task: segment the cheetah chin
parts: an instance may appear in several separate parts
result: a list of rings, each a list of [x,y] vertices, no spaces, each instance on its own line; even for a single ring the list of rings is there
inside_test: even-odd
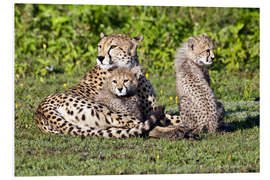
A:
[[[198,59],[198,62],[202,65],[211,65],[213,62],[213,60],[206,61],[208,60],[204,57],[205,58],[202,58]]]

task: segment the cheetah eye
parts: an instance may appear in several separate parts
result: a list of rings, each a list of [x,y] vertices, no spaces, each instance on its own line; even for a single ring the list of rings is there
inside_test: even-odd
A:
[[[111,81],[115,84],[117,84],[117,81],[115,80]]]
[[[210,53],[210,49],[207,49],[206,52],[209,53]]]
[[[101,45],[98,45],[98,48],[101,49]]]
[[[123,83],[124,82],[125,83],[129,81],[128,79],[124,79]]]
[[[111,45],[111,49],[113,49],[117,47],[117,45]]]

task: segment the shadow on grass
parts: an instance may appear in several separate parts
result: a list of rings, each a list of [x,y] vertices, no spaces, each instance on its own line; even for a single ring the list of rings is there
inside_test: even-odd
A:
[[[235,110],[226,110],[225,115],[225,116],[233,114],[239,112],[243,112],[248,111],[248,108],[242,108],[238,106]]]
[[[248,116],[245,121],[237,121],[226,123],[220,127],[221,132],[222,131],[229,132],[233,132],[238,130],[251,129],[256,126],[259,126],[259,123],[260,115],[256,115],[258,116]]]
[[[257,116],[249,116],[243,121],[236,121],[225,123],[221,126],[219,130],[222,131],[229,132],[233,132],[238,130],[241,129],[241,130],[246,129],[251,129],[256,126],[259,126],[259,123],[260,115],[255,115]],[[238,108],[234,110],[229,110],[225,112],[225,116],[228,115],[238,112],[248,111],[247,110],[247,108]],[[176,115],[180,115],[179,112],[175,112],[171,113],[168,113],[173,116]]]

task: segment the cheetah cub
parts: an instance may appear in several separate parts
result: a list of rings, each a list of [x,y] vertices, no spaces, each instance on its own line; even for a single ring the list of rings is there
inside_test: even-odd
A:
[[[203,130],[208,130],[208,132],[213,133],[217,130],[223,119],[224,115],[224,108],[221,102],[217,102],[216,97],[213,91],[210,86],[210,78],[207,66],[213,63],[214,59],[214,55],[213,50],[214,50],[213,41],[209,38],[207,34],[202,34],[195,37],[190,37],[187,42],[183,43],[181,48],[178,49],[175,57],[174,64],[176,75],[176,88],[177,94],[179,98],[179,108],[181,120],[184,125],[192,129],[194,133],[199,133]]]
[[[96,101],[103,104],[107,106],[112,110],[118,112],[124,113],[128,115],[132,115],[137,117],[136,118],[141,120],[142,116],[141,112],[139,108],[140,106],[137,94],[138,79],[140,75],[142,72],[141,66],[136,66],[131,69],[126,67],[121,67],[110,69],[111,73],[107,76],[105,84],[103,88],[99,94],[95,98]]]

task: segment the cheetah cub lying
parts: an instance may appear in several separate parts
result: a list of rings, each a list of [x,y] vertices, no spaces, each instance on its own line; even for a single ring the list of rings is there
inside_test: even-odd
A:
[[[199,133],[204,129],[211,133],[215,132],[221,123],[223,119],[224,115],[224,108],[222,104],[216,100],[216,96],[210,86],[210,78],[207,66],[213,63],[214,59],[214,54],[213,52],[214,48],[212,40],[208,36],[207,34],[202,34],[195,37],[188,38],[187,42],[183,43],[181,48],[178,49],[175,58],[174,64],[176,75],[176,86],[177,94],[179,98],[179,107],[182,124],[192,129],[194,133]]]
[[[141,66],[136,66],[131,69],[126,67],[120,67],[111,69],[108,71],[111,71],[106,78],[105,86],[103,88],[99,94],[95,98],[96,101],[105,105],[110,109],[114,111],[124,113],[128,115],[132,115],[137,117],[136,118],[141,120],[142,119],[142,115],[139,108],[140,107],[138,98],[137,93],[138,79],[140,75],[142,72]]]

